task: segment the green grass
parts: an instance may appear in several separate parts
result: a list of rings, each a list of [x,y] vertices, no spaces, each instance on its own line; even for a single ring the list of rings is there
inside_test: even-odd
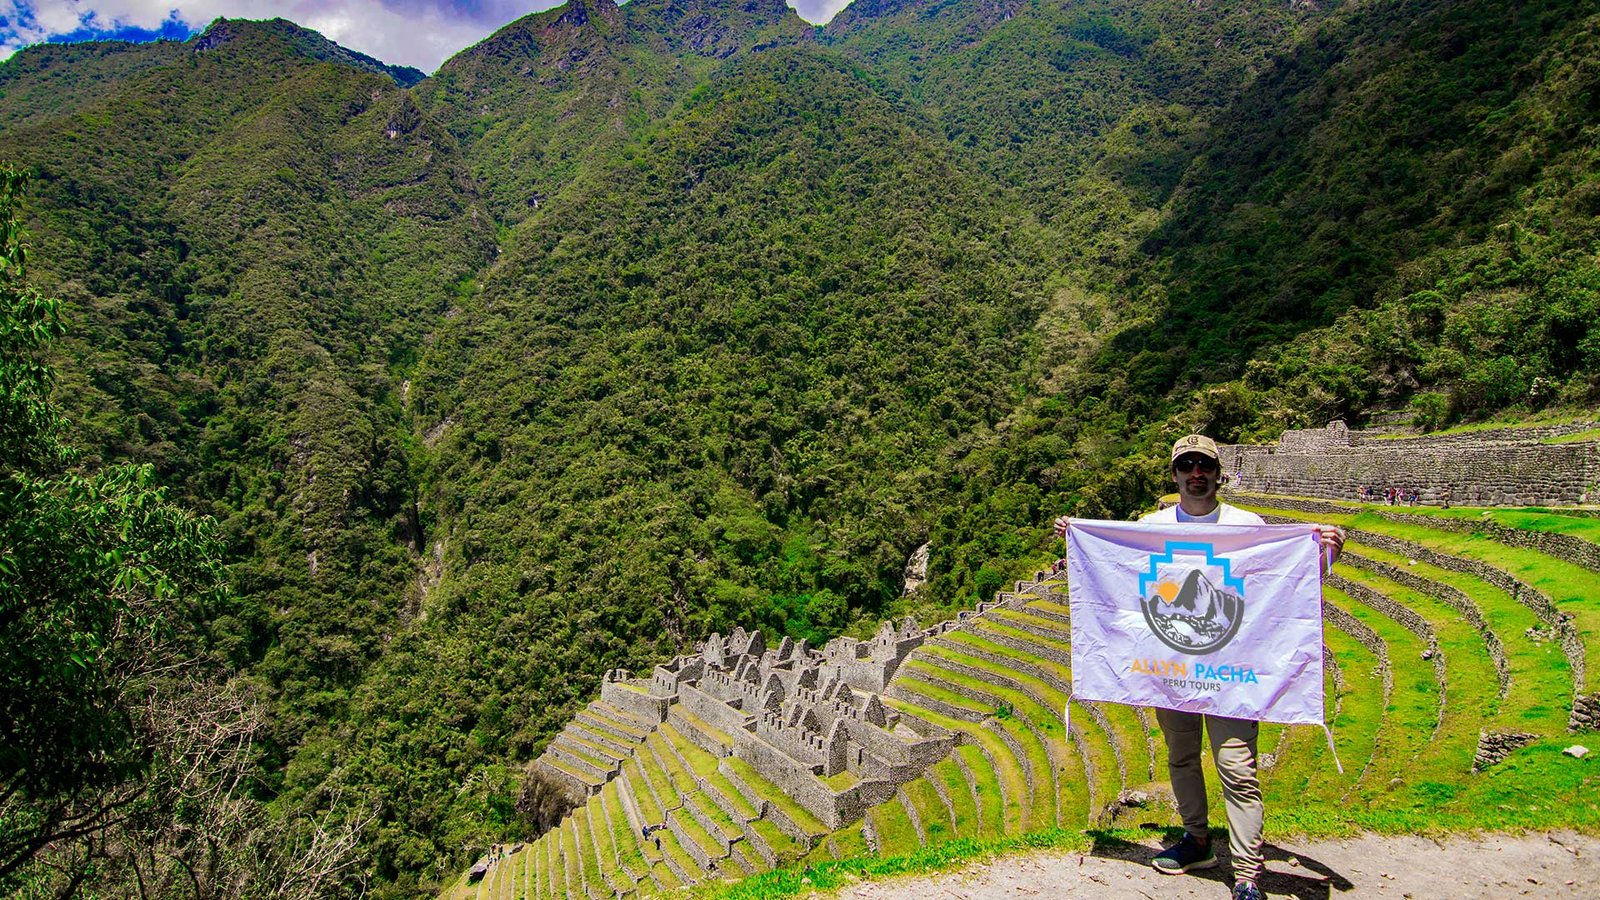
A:
[[[932,843],[950,839],[955,836],[956,828],[952,818],[952,809],[946,805],[930,779],[937,777],[931,773],[907,783],[902,789],[917,809],[924,833],[925,842]]]
[[[978,715],[992,715],[993,708],[954,691],[936,681],[919,676],[919,670],[909,667],[902,667],[895,680],[896,687],[927,698],[933,699]]]
[[[1480,561],[1512,575],[1549,596],[1559,611],[1572,615],[1572,625],[1583,639],[1586,668],[1585,692],[1592,691],[1600,672],[1600,605],[1595,596],[1596,574],[1580,567],[1534,551],[1516,548],[1495,542],[1481,535],[1442,532],[1416,525],[1392,522],[1373,512],[1350,516],[1330,514],[1314,515],[1269,509],[1257,510],[1308,521],[1324,521],[1379,533],[1409,541],[1439,552]]]
[[[573,737],[569,732],[563,736],[572,743],[561,746],[562,751],[572,755],[602,771],[611,769],[612,763],[605,758],[605,754],[601,748],[597,748],[593,743],[582,739]],[[598,783],[598,779],[591,776],[588,780],[592,783]]]
[[[1437,803],[1443,794],[1441,787],[1453,781],[1463,771],[1471,767],[1480,728],[1492,723],[1499,714],[1498,680],[1481,635],[1452,608],[1420,592],[1372,574],[1351,569],[1343,574],[1354,581],[1375,589],[1417,613],[1432,626],[1444,659],[1447,689],[1444,695],[1444,719],[1437,733],[1406,774],[1406,787],[1416,804]]]
[[[612,760],[626,758],[626,752],[614,747],[608,746],[597,741],[575,734],[572,728],[564,732],[566,740],[573,742],[580,746],[583,752],[577,754],[599,766],[603,769],[610,769],[612,765]],[[573,752],[571,747],[567,747],[568,752]]]
[[[1383,801],[1393,789],[1391,779],[1403,782],[1414,761],[1425,750],[1437,723],[1440,705],[1440,688],[1431,663],[1420,660],[1426,646],[1421,639],[1389,618],[1331,588],[1324,588],[1325,601],[1337,604],[1373,630],[1386,644],[1392,666],[1393,687],[1373,763],[1355,787],[1349,798],[1349,803],[1369,805]]]
[[[652,839],[659,837],[661,844],[661,850],[664,856],[670,858],[684,872],[692,879],[698,879],[704,872],[690,854],[684,849],[675,833],[669,829],[662,829],[652,833]],[[682,815],[681,810],[676,810],[671,814],[675,817]],[[663,866],[670,871],[671,866]]]
[[[843,791],[860,782],[859,776],[848,770],[843,770],[833,775],[823,777],[823,781],[836,792]]]
[[[968,751],[979,754],[977,763],[967,760],[975,775],[980,769],[992,772],[1001,788],[999,800],[1003,805],[995,809],[993,817],[987,817],[985,821],[1003,823],[1002,828],[1009,832],[1021,832],[1025,826],[1024,802],[1029,793],[1020,765],[1007,745],[997,737],[985,730],[898,699],[885,699],[886,705],[919,717],[952,731],[960,731],[970,736],[977,746],[970,745],[959,748],[958,752]],[[987,757],[993,757],[994,763],[987,762]]]
[[[1383,513],[1392,512],[1457,521],[1479,522],[1486,521],[1503,527],[1566,535],[1600,545],[1600,519],[1591,516],[1566,514],[1561,511],[1542,508],[1500,508],[1454,507],[1447,509],[1432,507],[1390,507],[1379,505],[1363,505],[1350,512],[1365,511]]]
[[[744,797],[727,777],[718,768],[703,776],[707,784],[724,797],[740,816],[746,820],[752,820],[758,817],[759,811]]]
[[[1007,653],[1020,653],[1019,647],[1006,647],[997,641],[997,637],[1037,650],[1032,658],[1039,661],[1046,661],[1041,652],[1071,653],[1073,646],[1063,641],[1053,641],[1005,623],[988,617],[980,618],[967,631],[953,631],[945,636],[946,641],[956,641],[965,637],[982,640],[999,646]],[[1031,621],[1044,622],[1046,618],[1029,617]],[[1058,666],[1065,672],[1064,666]]]
[[[612,825],[606,820],[604,811],[600,802],[591,801],[586,807],[587,819],[584,823],[595,854],[596,868],[604,883],[624,888],[628,887],[628,878],[619,869],[619,855],[612,842]]]
[[[1293,817],[1308,809],[1336,809],[1343,803],[1345,793],[1362,775],[1373,756],[1386,715],[1378,658],[1353,638],[1330,625],[1324,628],[1324,639],[1340,668],[1344,682],[1343,690],[1333,688],[1331,672],[1325,675],[1328,716],[1339,758],[1346,771],[1341,775],[1328,753],[1325,737],[1318,728],[1303,726],[1291,727],[1277,765],[1263,774],[1262,785],[1269,815],[1277,828],[1292,832],[1301,828]]]
[[[602,872],[602,862],[599,858],[591,832],[587,805],[575,811],[566,821],[570,823],[573,833],[574,845],[577,849],[580,876],[583,882],[598,889],[603,889],[607,884]]]
[[[1600,441],[1600,428],[1594,428],[1559,436],[1542,439],[1541,443],[1552,444],[1562,444],[1595,441]]]
[[[568,829],[562,824],[551,830],[555,837],[554,845],[558,862],[557,872],[559,879],[558,885],[559,891],[569,896],[581,891],[581,882],[576,869],[577,860]]]
[[[629,821],[620,801],[618,782],[613,781],[601,793],[602,808],[610,824],[607,836],[619,862],[635,872],[641,873],[649,867],[649,862],[645,859],[639,846],[640,837]]]
[[[655,746],[647,742],[641,745],[634,759],[648,782],[649,788],[655,792],[655,806],[658,817],[654,822],[664,821],[666,812],[674,805],[681,794],[664,768],[655,751]],[[653,740],[660,740],[653,735]]]
[[[1360,555],[1397,566],[1416,575],[1461,591],[1474,601],[1489,627],[1501,639],[1511,680],[1508,693],[1500,708],[1497,724],[1508,729],[1553,734],[1565,729],[1572,686],[1571,670],[1567,659],[1553,640],[1536,645],[1526,634],[1528,629],[1542,624],[1536,614],[1503,591],[1473,576],[1439,568],[1423,562],[1412,563],[1404,556],[1364,546]]]
[[[711,887],[698,893],[698,897],[726,900],[763,900],[838,889],[863,879],[943,870],[976,859],[986,859],[1012,852],[1049,849],[1089,850],[1094,840],[1084,831],[1051,828],[1020,835],[985,838],[960,838],[894,855],[850,854],[838,860],[819,861],[772,871],[733,885]]]
[[[694,842],[709,858],[719,858],[723,853],[722,846],[711,833],[706,830],[688,810],[686,797],[686,805],[672,812],[670,818],[677,823],[689,840]]]
[[[805,847],[782,830],[771,820],[765,818],[753,820],[749,827],[767,843],[779,858],[780,863],[797,859],[803,854]]]
[[[1042,760],[1029,752],[1034,772],[1046,771],[1039,766],[1048,766],[1049,778],[1041,780],[1040,789],[1054,789],[1048,821],[1036,818],[1045,813],[1042,808],[1035,809],[1034,827],[1063,824],[1076,818],[1078,810],[1087,810],[1090,791],[1072,789],[1083,780],[1087,767],[1081,770],[1069,762],[1071,755],[1067,749],[1065,729],[1059,710],[1066,704],[1070,676],[1062,666],[1039,659],[1036,666],[1054,675],[1051,682],[959,651],[959,644],[926,645],[923,659],[940,666],[943,679],[961,682],[967,689],[984,691],[1026,718],[1044,744],[1045,756]],[[1092,754],[1099,797],[1114,798],[1123,784],[1110,743],[1116,735],[1105,735],[1107,742],[1103,747],[1097,742],[1079,751]],[[968,646],[982,646],[991,652],[1015,653],[971,635],[962,635]],[[983,671],[985,678],[981,682],[962,672],[949,670],[950,663]],[[1146,758],[1146,746],[1141,741],[1137,745],[1141,760]],[[1070,778],[1064,785],[1060,777]]]
[[[587,714],[605,723],[614,729],[630,736],[636,741],[642,740],[648,731],[614,713],[612,709],[597,701],[590,704],[586,710]]]
[[[1066,604],[1043,598],[1035,598],[1029,600],[1026,605],[1027,608],[1037,608],[1057,613],[1061,615],[1065,615],[1070,616],[1070,606]]]
[[[665,730],[668,726],[663,724],[662,728],[648,738],[646,743],[655,753],[657,761],[668,777],[673,789],[679,797],[694,793],[698,787],[693,777],[683,766],[667,744]]]
[[[1548,410],[1530,414],[1525,412],[1492,417],[1487,420],[1457,425],[1429,432],[1424,435],[1403,432],[1369,435],[1373,439],[1387,441],[1399,441],[1422,436],[1430,437],[1477,433],[1489,431],[1591,422],[1595,419],[1597,412],[1593,410],[1566,410]]]
[[[662,822],[662,811],[648,787],[648,776],[641,770],[637,756],[624,763],[624,773],[627,774],[633,797],[640,816],[645,820],[646,824]]]
[[[602,783],[602,779],[586,771],[580,770],[553,756],[543,758],[542,763],[550,766],[564,773],[585,784],[593,786]]]
[[[1032,776],[1032,782],[1020,796],[1026,800],[1026,827],[1042,827],[1056,824],[1055,759],[1043,742],[1053,730],[1060,747],[1060,757],[1065,758],[1064,742],[1060,741],[1063,728],[1046,707],[1024,692],[1007,686],[1003,674],[996,672],[995,681],[981,682],[967,674],[947,667],[952,664],[982,666],[984,661],[955,652],[941,653],[930,654],[907,664],[928,679],[962,683],[968,690],[985,692],[995,699],[989,706],[992,710],[1007,705],[1019,716],[1028,717],[1028,722],[1017,721],[1016,716],[995,717],[988,720],[991,727],[1004,731],[1022,751],[1022,758],[1018,760],[1024,771]]]
[[[714,740],[728,750],[732,749],[732,739],[719,729],[680,706],[674,711],[698,731]],[[667,723],[663,723],[662,728],[669,727]]]
[[[921,845],[917,832],[897,795],[869,809],[867,815],[877,839],[880,855],[897,855],[911,852]]]
[[[955,812],[955,837],[978,837],[981,832],[978,808],[974,798],[972,786],[953,759],[946,759],[934,765],[925,777],[929,779],[938,779]]]
[[[958,775],[971,786],[972,793],[976,797],[975,806],[980,822],[978,835],[996,838],[1006,833],[1006,797],[1000,781],[1000,776],[990,764],[980,748],[974,745],[966,745],[957,748],[954,754]],[[970,772],[970,783],[966,778]]]
[[[1026,632],[1026,626],[1047,630],[1048,636],[1029,633],[1035,640],[1057,640],[1064,649],[1070,645],[1070,630],[1066,624],[1003,607],[992,609],[985,613],[984,618],[997,624],[1009,625],[1019,631]]]
[[[532,897],[539,898],[551,897],[550,884],[551,875],[550,846],[547,833],[531,844],[529,850],[534,862]]]
[[[688,770],[698,777],[716,773],[719,758],[706,751],[669,723],[664,723],[660,726],[659,733],[677,753],[688,766]]]

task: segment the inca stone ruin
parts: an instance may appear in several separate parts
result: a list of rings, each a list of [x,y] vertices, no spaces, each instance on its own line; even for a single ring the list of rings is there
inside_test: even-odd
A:
[[[714,633],[693,653],[657,666],[649,679],[632,678],[626,670],[609,671],[602,686],[601,701],[644,731],[667,721],[706,752],[743,760],[832,828],[859,819],[866,808],[893,796],[894,790],[949,753],[953,738],[942,729],[886,709],[881,696],[896,670],[912,651],[953,624],[923,631],[911,618],[898,628],[886,621],[871,642],[839,637],[818,650],[785,637],[776,648],[768,648],[761,632],[737,629],[726,638]],[[580,797],[592,795],[618,773],[630,747],[625,735],[601,727],[596,736],[597,716],[577,720],[553,740],[537,765]]]
[[[1596,428],[1590,423],[1396,439],[1387,433],[1351,430],[1337,420],[1322,429],[1287,431],[1272,445],[1226,445],[1219,448],[1224,471],[1230,475],[1232,490],[1271,494],[1346,500],[1356,499],[1359,487],[1397,487],[1419,491],[1421,502],[1435,506],[1446,500],[1460,506],[1525,505],[1566,505],[1600,502],[1600,444],[1593,440],[1551,442]]]

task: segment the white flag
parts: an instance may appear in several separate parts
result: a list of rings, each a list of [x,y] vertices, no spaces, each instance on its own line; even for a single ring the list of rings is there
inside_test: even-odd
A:
[[[1291,724],[1323,724],[1324,707],[1319,537],[1311,525],[1221,525],[1137,523],[1073,520],[1068,535],[1073,691],[1076,699],[1105,701]]]

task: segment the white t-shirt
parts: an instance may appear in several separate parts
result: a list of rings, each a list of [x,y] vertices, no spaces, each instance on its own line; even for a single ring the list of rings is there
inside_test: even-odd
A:
[[[1192,522],[1196,523],[1242,525],[1260,525],[1265,523],[1261,517],[1253,513],[1219,502],[1215,510],[1206,516],[1195,517],[1183,512],[1179,504],[1141,517],[1140,522],[1167,523]]]

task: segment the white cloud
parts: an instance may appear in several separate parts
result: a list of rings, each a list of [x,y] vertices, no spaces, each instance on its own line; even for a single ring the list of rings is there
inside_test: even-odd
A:
[[[789,3],[800,17],[813,24],[824,24],[828,22],[849,4],[852,0],[789,0]]]
[[[410,65],[431,73],[442,61],[524,14],[557,5],[565,0],[0,0],[0,60],[22,47],[83,29],[105,34],[129,27],[155,31],[171,18],[197,30],[217,17],[260,19],[282,17],[317,31],[342,45],[392,64]],[[803,18],[813,22],[828,21],[849,0],[789,0]]]

